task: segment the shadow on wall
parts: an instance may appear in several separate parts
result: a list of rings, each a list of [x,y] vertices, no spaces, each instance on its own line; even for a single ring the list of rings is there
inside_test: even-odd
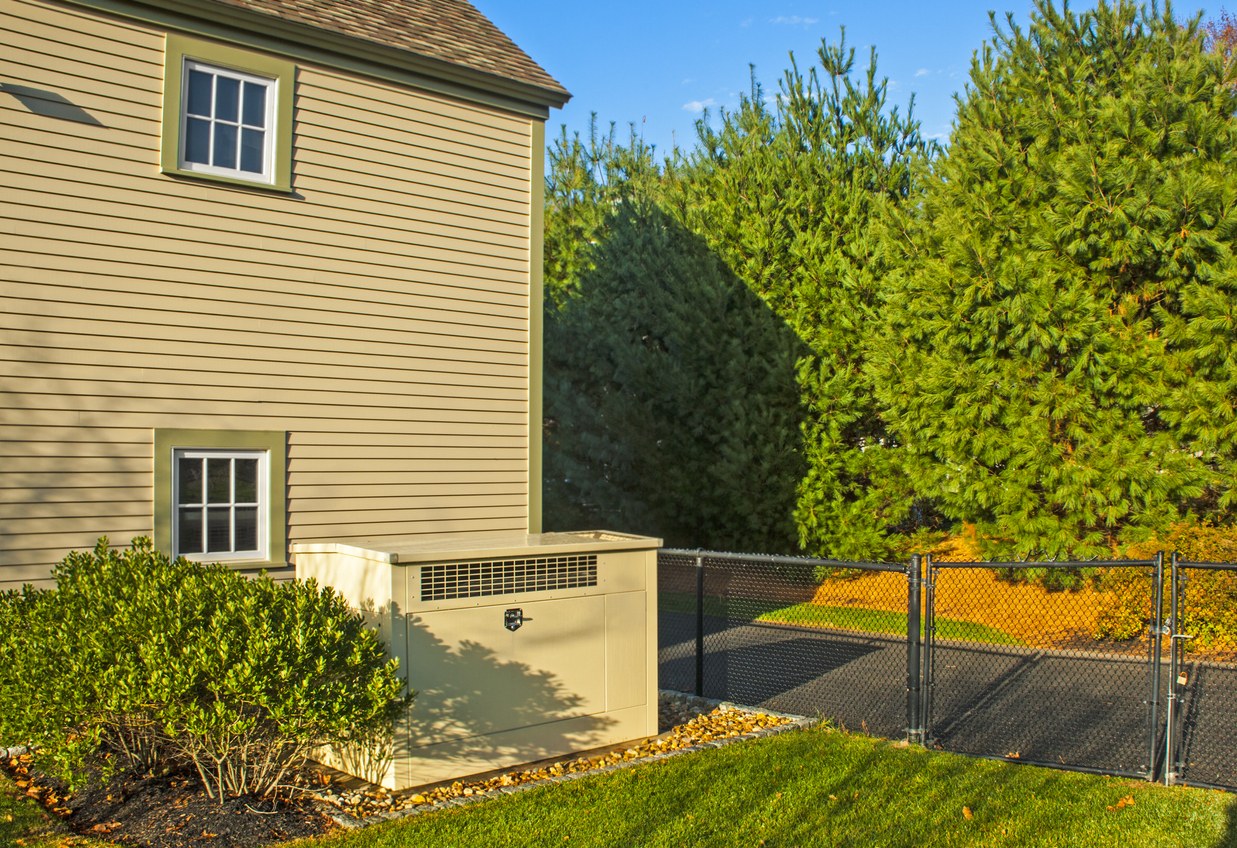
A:
[[[797,378],[798,364],[811,350],[704,242],[652,203],[627,201],[618,205],[601,230],[609,234],[590,254],[594,267],[580,278],[580,292],[560,310],[548,306],[545,336],[545,526],[548,531],[600,526],[663,537],[670,546],[791,552],[798,548],[794,516],[798,487],[806,472],[801,432],[806,415]]]
[[[11,83],[1,83],[0,91],[11,95],[31,112],[42,116],[97,126],[104,126],[98,119],[60,94],[54,92]]]
[[[606,744],[613,720],[593,714],[605,710],[604,637],[598,627],[589,628],[597,635],[597,658],[589,663],[587,637],[577,640],[576,634],[558,629],[553,636],[559,647],[532,644],[532,634],[511,633],[500,626],[476,634],[475,638],[440,638],[422,618],[409,615],[407,624],[410,682],[419,693],[408,715],[406,742],[397,745],[396,758],[408,751],[415,757],[487,764],[497,767],[526,762]],[[545,658],[546,651],[565,652],[567,663]],[[418,781],[414,762],[412,782]],[[546,665],[554,666],[558,673],[547,670]],[[583,648],[584,657],[574,655]]]
[[[417,694],[406,716],[390,733],[356,738],[350,743],[316,751],[314,758],[374,783],[405,789],[610,744],[615,721],[600,714],[606,707],[604,633],[595,623],[604,608],[565,622],[571,616],[555,615],[559,605],[590,599],[564,599],[523,604],[526,611],[534,610],[541,635],[508,632],[502,625],[500,606],[429,612],[433,625],[421,616],[403,613],[397,605],[376,606],[371,599],[358,610],[395,657],[406,632],[408,657],[399,670]]]

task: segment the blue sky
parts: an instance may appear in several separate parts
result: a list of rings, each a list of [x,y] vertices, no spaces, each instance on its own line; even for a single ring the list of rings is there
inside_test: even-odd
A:
[[[558,134],[560,125],[586,133],[590,112],[596,111],[602,128],[616,120],[623,135],[630,121],[664,152],[674,140],[688,149],[695,143],[695,121],[706,103],[712,112],[735,103],[740,92],[748,90],[752,62],[767,91],[774,91],[792,50],[802,71],[814,63],[822,38],[836,41],[844,24],[847,44],[856,47],[856,67],[866,68],[870,46],[878,48],[878,74],[891,80],[889,101],[904,110],[911,92],[916,94],[915,112],[926,135],[946,141],[954,112],[953,94],[964,89],[973,52],[992,36],[987,10],[1014,12],[1015,20],[1026,24],[1032,4],[1026,0],[952,0],[948,2],[780,2],[629,0],[620,4],[558,0],[473,0],[475,6],[572,92],[573,100],[562,110],[552,110],[547,129],[548,140]],[[1182,16],[1194,8],[1183,2],[1174,11]],[[1078,1],[1070,6],[1080,10],[1094,4]]]

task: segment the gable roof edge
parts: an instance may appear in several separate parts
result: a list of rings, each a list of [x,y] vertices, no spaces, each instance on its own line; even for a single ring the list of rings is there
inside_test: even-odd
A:
[[[349,35],[221,3],[206,4],[192,0],[63,0],[67,3],[163,26],[254,47],[243,35],[262,36],[296,48],[308,48],[328,54],[322,63],[374,75],[358,66],[387,68],[401,73],[393,81],[423,87],[491,106],[497,106],[546,121],[550,107],[560,108],[572,97],[567,91],[546,88]],[[295,55],[295,50],[282,49],[280,53]],[[401,77],[405,75],[417,78],[414,82]],[[218,26],[224,31],[210,31]]]

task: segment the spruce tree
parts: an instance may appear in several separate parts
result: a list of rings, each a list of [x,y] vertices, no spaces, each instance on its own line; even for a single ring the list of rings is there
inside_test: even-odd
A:
[[[887,330],[869,352],[869,370],[914,486],[954,520],[976,523],[992,554],[1053,557],[1106,555],[1117,538],[1161,526],[1186,510],[1221,519],[1232,511],[1237,422],[1234,417],[1234,268],[1232,254],[1237,188],[1234,77],[1220,57],[1207,53],[1197,24],[1121,2],[1078,14],[1039,0],[1026,32],[1009,22],[975,58],[946,155],[923,177],[921,197],[893,214],[883,234],[891,267],[884,310]]]

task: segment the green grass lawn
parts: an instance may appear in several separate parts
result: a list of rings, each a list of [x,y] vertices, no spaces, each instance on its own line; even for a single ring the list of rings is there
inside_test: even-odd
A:
[[[439,812],[313,841],[324,848],[433,848],[517,846],[719,846],[913,848],[945,846],[1204,848],[1237,848],[1237,798],[1216,792],[1155,786],[1128,780],[1054,771],[897,746],[887,741],[820,730],[790,733],[538,789],[465,808]],[[1134,804],[1117,806],[1127,796]]]
[[[744,598],[722,598],[705,596],[704,611],[706,615],[886,634],[904,634],[906,630],[906,613],[851,607],[830,606],[807,603],[788,605],[768,600]],[[978,623],[938,617],[936,621],[937,638],[1010,645],[1022,645],[1022,641],[1003,631]],[[695,615],[696,599],[692,593],[659,593],[659,606],[662,610]]]
[[[1237,797],[1216,792],[1155,786],[1136,781],[1055,771],[908,748],[866,737],[815,729],[742,743],[521,793],[508,797],[294,844],[300,848],[485,848],[540,846],[653,847],[714,846],[923,848],[943,846],[1008,846],[1090,848],[1237,848]],[[0,774],[0,846],[104,848],[110,844],[73,837]],[[1125,797],[1135,803],[1118,806]]]
[[[69,848],[115,848],[110,844],[82,838],[75,835],[57,819],[47,814],[39,804],[26,797],[7,775],[0,773],[0,845],[4,848]]]

